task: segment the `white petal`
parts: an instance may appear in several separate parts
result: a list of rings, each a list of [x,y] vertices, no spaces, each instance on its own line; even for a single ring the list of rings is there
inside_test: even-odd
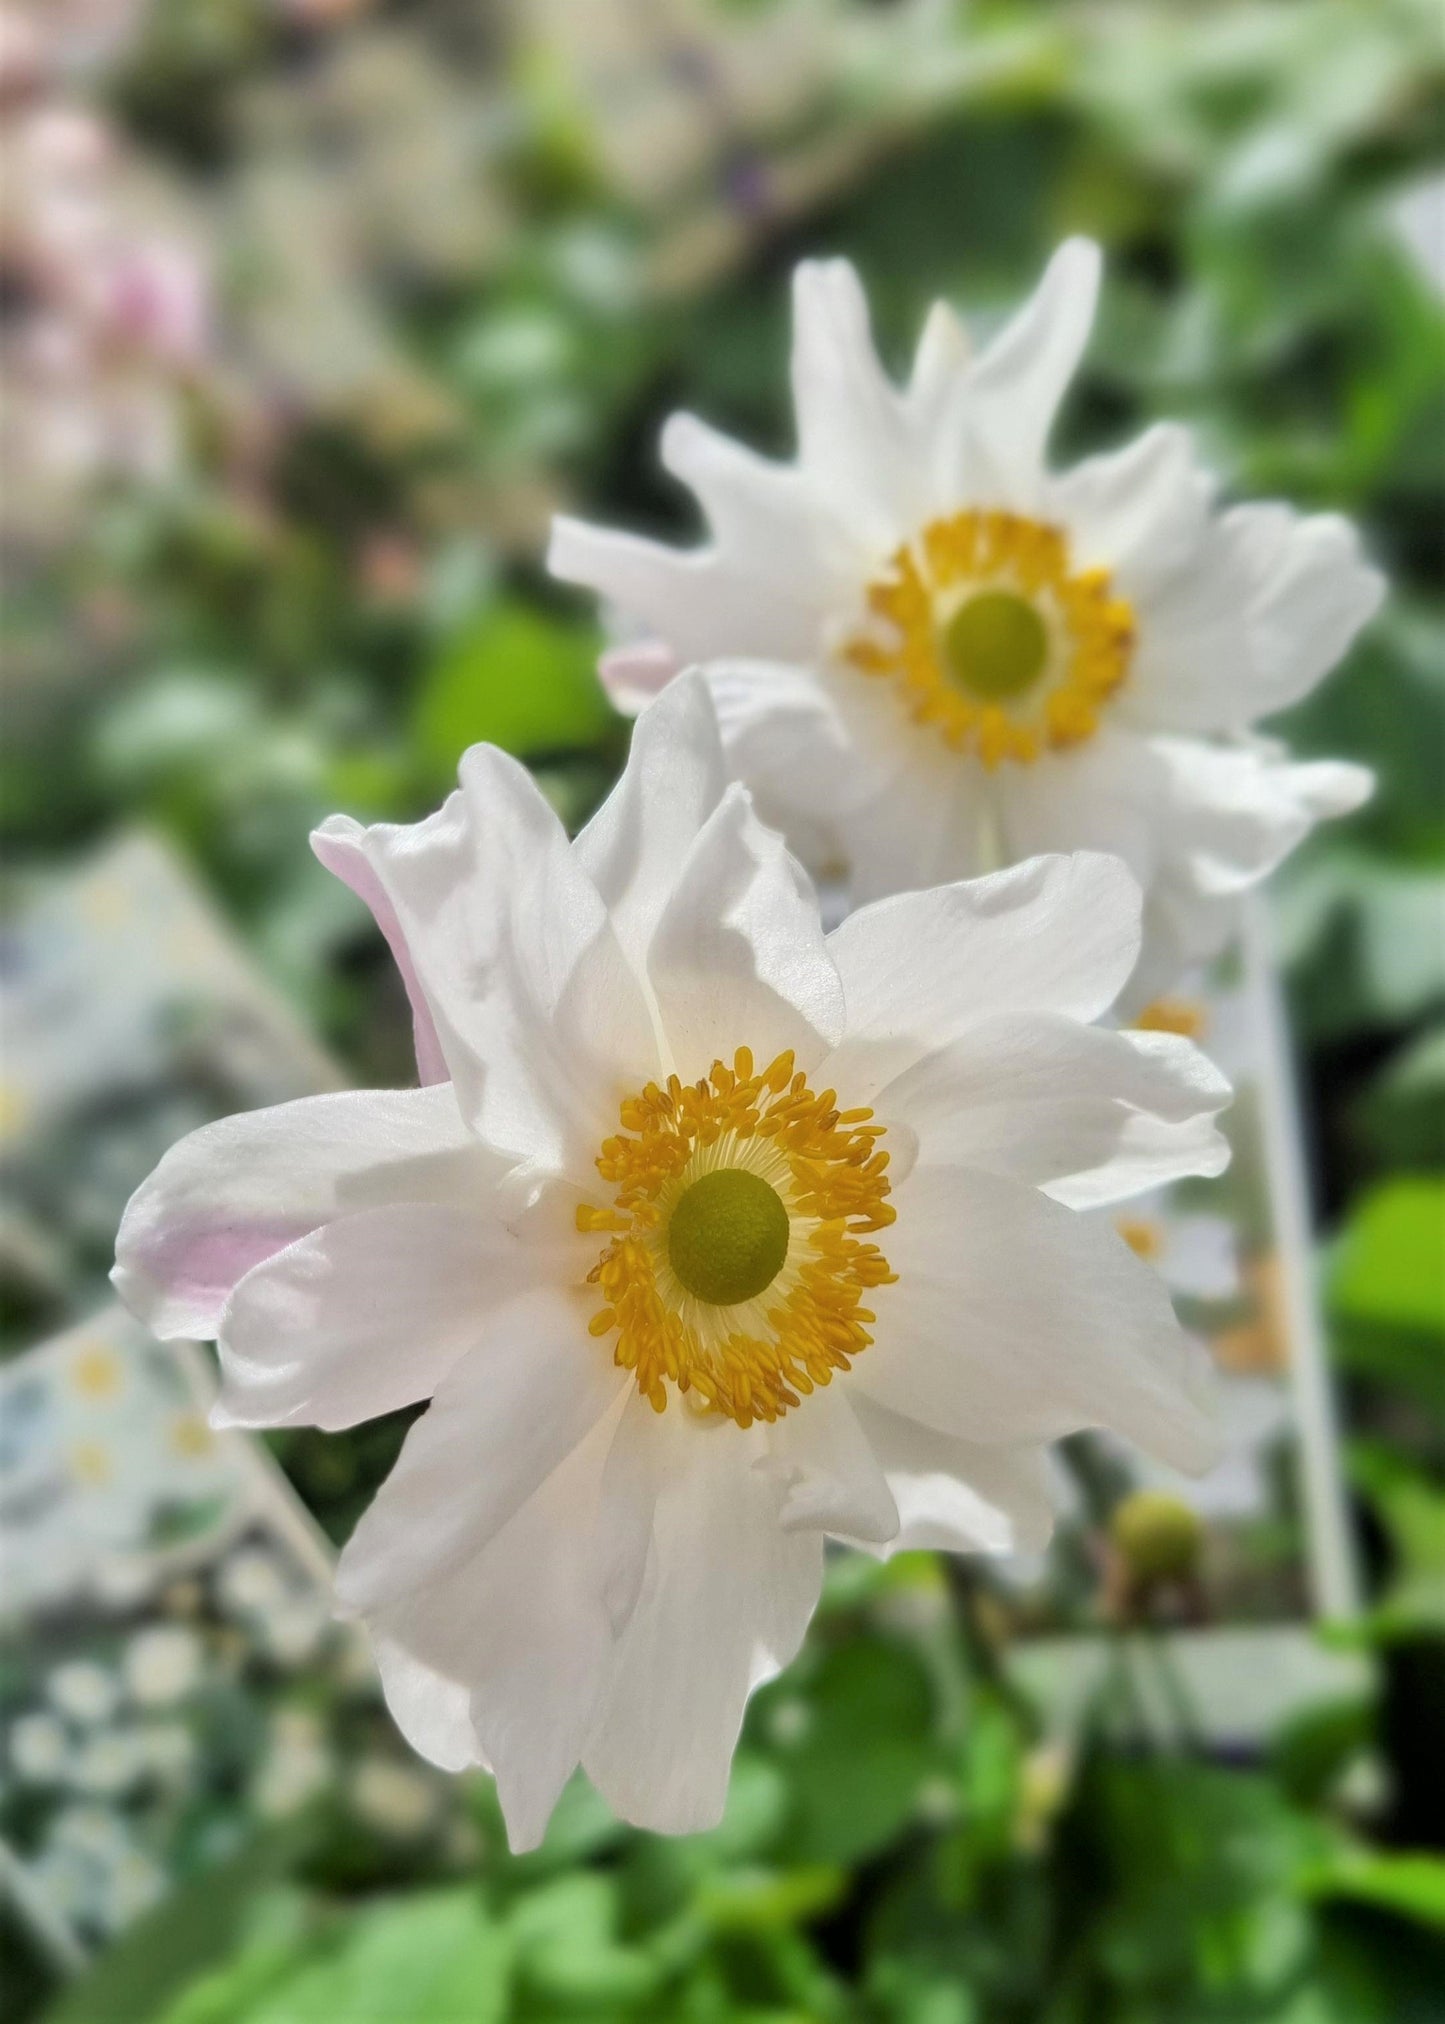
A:
[[[703,678],[693,671],[677,679],[640,717],[634,729],[628,763],[617,785],[574,843],[574,853],[605,902],[620,944],[638,976],[645,975],[647,949],[682,862],[728,785],[716,714]]]
[[[339,818],[334,818],[311,834],[311,847],[318,860],[354,892],[369,909],[395,960],[407,993],[413,1020],[414,1042],[420,1080],[424,1085],[448,1080],[448,1070],[430,1008],[417,973],[399,916],[358,838],[355,828]]]
[[[779,1520],[787,1531],[817,1530],[881,1544],[894,1539],[899,1529],[899,1511],[869,1442],[865,1439],[844,1387],[838,1382],[816,1390],[768,1431],[768,1456],[758,1465],[772,1475],[783,1491]]]
[[[667,419],[659,448],[663,465],[696,494],[717,544],[719,558],[738,579],[746,575],[776,595],[812,613],[814,629],[841,597],[855,597],[858,571],[867,557],[840,527],[813,478],[795,465],[774,463],[717,432],[693,415],[678,413]]]
[[[1237,897],[1268,876],[1320,818],[1348,812],[1367,798],[1374,780],[1366,769],[1343,762],[1287,763],[1260,746],[1224,747],[1163,738],[1147,741],[1144,770],[1151,776],[1161,857],[1151,876],[1145,914],[1145,950],[1123,1002],[1132,1011],[1218,952],[1237,926]]]
[[[219,1321],[222,1390],[213,1416],[217,1425],[258,1426],[309,1424],[331,1429],[347,1427],[430,1396],[452,1368],[481,1339],[499,1308],[544,1270],[548,1255],[516,1242],[498,1220],[495,1204],[483,1198],[472,1206],[401,1205],[344,1215],[254,1268],[236,1287]]]
[[[846,841],[854,908],[894,895],[970,879],[998,863],[989,845],[993,826],[988,812],[989,790],[978,762],[952,754],[928,729],[910,725],[889,707],[895,722],[875,735],[871,742],[879,757],[891,756],[906,738],[906,765],[897,768],[883,790],[847,816]]]
[[[1374,781],[1367,769],[1341,762],[1286,763],[1257,748],[1226,748],[1162,738],[1151,742],[1162,771],[1164,797],[1173,828],[1171,856],[1206,893],[1236,893],[1247,889],[1276,867],[1320,816],[1346,813],[1367,798]]]
[[[370,1626],[380,1648],[397,1647],[412,1659],[412,1699],[396,1711],[418,1746],[458,1750],[455,1687],[467,1688],[474,1760],[493,1769],[513,1851],[536,1847],[563,1786],[577,1765],[606,1677],[613,1642],[598,1581],[608,1542],[600,1537],[602,1472],[626,1405],[622,1398],[542,1482],[491,1540],[440,1565],[429,1565],[425,1540],[416,1541],[416,1577],[375,1613]],[[424,1709],[425,1728],[417,1721],[417,1668],[443,1682],[439,1708]],[[344,1587],[350,1546],[339,1570]]]
[[[1356,530],[1338,516],[1301,517],[1278,503],[1238,506],[1216,520],[1173,576],[1138,601],[1138,639],[1129,684],[1119,697],[1119,714],[1144,729],[1179,732],[1238,731],[1306,694],[1337,661],[1383,600],[1384,580],[1363,558]]]
[[[770,571],[748,553],[738,556],[715,544],[682,552],[639,536],[560,517],[554,520],[547,565],[555,577],[593,589],[633,622],[656,634],[682,665],[725,651],[789,660],[809,660],[814,654],[839,595],[839,557],[850,549],[827,506],[807,488],[794,492],[778,526]],[[847,578],[853,596],[868,572],[856,562]]]
[[[340,1213],[390,1202],[447,1202],[472,1189],[480,1200],[506,1167],[467,1132],[449,1086],[424,1091],[327,1093],[222,1120],[196,1131],[172,1147],[126,1208],[117,1239],[114,1285],[130,1309],[159,1336],[213,1339],[225,1301],[246,1272]]]
[[[827,939],[844,987],[849,1036],[838,1057],[838,1084],[850,1103],[861,1102],[903,1069],[985,1019],[1040,1009],[1090,1021],[1111,1004],[1131,972],[1139,946],[1139,893],[1127,871],[1112,859],[1080,852],[1071,857],[1038,858],[977,880],[889,898],[855,912]]]
[[[1043,1186],[1070,1206],[1119,1200],[1182,1174],[1221,1172],[1229,1157],[1228,1143],[1212,1124],[1213,1115],[1229,1101],[1230,1085],[1193,1043],[1170,1034],[1128,1033],[1086,1026],[1054,1014],[1029,1012],[986,1021],[892,1080],[872,1101],[880,1122],[900,1119],[912,1127],[924,1163],[967,1166]]]
[[[1167,840],[1161,808],[1167,791],[1161,763],[1150,742],[1125,729],[1107,725],[1086,743],[1063,752],[1045,752],[1033,765],[1012,768],[1001,785],[998,802],[1005,853],[1011,858],[1068,849],[1102,852],[1120,859],[1147,895]]]
[[[872,550],[883,556],[927,516],[930,504],[926,473],[905,420],[904,402],[880,366],[872,341],[867,302],[856,272],[846,261],[802,262],[793,275],[794,329],[791,374],[801,466]]]
[[[1216,485],[1197,463],[1189,431],[1177,425],[1161,423],[1118,451],[1092,458],[1047,483],[1047,518],[1062,523],[1069,535],[1072,567],[1076,570],[1103,567],[1113,573],[1119,592],[1134,600],[1146,595],[1192,559],[1203,536]]]
[[[883,1557],[905,1550],[930,1549],[964,1553],[1038,1553],[1044,1549],[1054,1527],[1046,1449],[1038,1446],[984,1446],[946,1436],[886,1409],[859,1393],[854,1396],[858,1423],[885,1474],[901,1517],[899,1534],[881,1549],[860,1538],[849,1541]]]
[[[752,1464],[763,1443],[728,1423],[708,1423],[671,1408],[655,1420],[654,1432],[669,1452],[654,1520],[654,1547],[640,1602],[618,1648],[606,1700],[582,1755],[585,1770],[617,1813],[635,1825],[666,1833],[690,1833],[715,1825],[723,1810],[731,1762],[748,1694],[796,1655],[821,1585],[821,1533],[784,1531],[779,1521],[779,1487]]]
[[[487,1142],[556,1169],[590,1156],[601,1134],[612,1127],[621,1093],[655,1065],[653,1033],[645,998],[622,953],[598,892],[572,852],[562,826],[525,769],[491,746],[475,746],[462,757],[460,787],[437,814],[411,827],[349,827],[345,832],[364,853],[396,910],[465,1115]]]
[[[1013,1446],[1052,1440],[1087,1426],[1106,1425],[1178,1468],[1207,1468],[1217,1451],[1213,1431],[1196,1400],[1199,1377],[1161,1281],[1107,1228],[1008,1178],[919,1164],[896,1193],[897,1221],[887,1233],[885,1248],[899,1282],[873,1295],[879,1317],[874,1345],[859,1358],[849,1381],[885,1407],[959,1438]]]
[[[426,1666],[389,1638],[373,1638],[373,1651],[390,1715],[407,1740],[420,1755],[448,1772],[458,1772],[482,1761],[470,1713],[470,1688],[463,1682],[449,1678]]]
[[[438,1383],[428,1410],[409,1431],[393,1471],[352,1534],[337,1570],[337,1593],[349,1609],[369,1616],[480,1553],[604,1417],[628,1381],[603,1346],[588,1337],[580,1303],[553,1290],[538,1290],[471,1319],[469,1349]]]
[[[934,438],[945,411],[970,363],[971,345],[966,327],[948,303],[941,301],[933,303],[920,334],[904,405],[913,426],[915,441]]]
[[[681,665],[668,645],[656,639],[643,639],[609,649],[598,661],[599,680],[614,708],[624,715],[635,716],[681,671]]]
[[[868,710],[869,696],[849,699],[842,681],[829,681],[810,669],[785,663],[728,658],[707,662],[701,670],[714,702],[729,767],[752,791],[761,816],[775,808],[784,819],[772,823],[781,829],[799,814],[820,823],[845,815],[898,779],[913,757],[912,743],[902,735],[906,720],[891,705],[880,711]]]
[[[1028,511],[1037,505],[1045,447],[1059,404],[1081,358],[1093,322],[1102,260],[1096,244],[1079,238],[1069,240],[1055,252],[1034,295],[989,344],[969,372],[964,403],[966,478],[972,492],[983,488],[994,494],[990,502]]]
[[[802,1068],[811,1067],[839,1036],[843,1020],[842,991],[823,937],[815,892],[780,837],[757,821],[745,789],[731,787],[695,840],[682,865],[650,946],[649,973],[679,1073],[686,1082],[706,1073],[715,1057],[729,1063],[740,1044],[750,1046],[761,1067],[775,1053],[792,1047]]]

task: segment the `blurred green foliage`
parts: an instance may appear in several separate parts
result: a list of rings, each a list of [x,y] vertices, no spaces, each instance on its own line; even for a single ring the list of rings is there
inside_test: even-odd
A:
[[[1445,2015],[1445,1671],[1445,665],[1440,648],[1445,319],[1439,294],[1392,229],[1392,205],[1438,147],[1445,51],[1427,0],[1281,0],[1179,9],[986,1],[933,19],[964,62],[946,93],[911,94],[883,65],[858,74],[829,117],[878,140],[798,217],[751,219],[742,256],[691,291],[653,286],[650,216],[611,186],[581,114],[522,64],[500,173],[517,227],[473,274],[389,301],[397,342],[448,403],[445,439],[387,449],[346,421],[297,419],[273,468],[265,510],[231,484],[198,410],[194,475],[170,491],[106,499],[82,538],[16,590],[9,619],[16,685],[0,774],[12,858],[50,862],[124,821],[159,826],[192,857],[266,965],[363,1080],[407,1078],[407,1029],[378,938],[305,850],[307,828],[333,809],[399,819],[432,806],[466,741],[491,737],[533,766],[569,822],[596,805],[626,745],[594,679],[595,618],[540,577],[537,503],[580,494],[599,517],[687,531],[652,458],[659,420],[676,405],[785,449],[786,269],[801,251],[847,251],[866,271],[883,345],[899,360],[933,294],[995,313],[1027,287],[1059,234],[1089,229],[1110,248],[1106,307],[1060,448],[1105,444],[1158,414],[1191,420],[1233,489],[1355,514],[1393,581],[1392,605],[1339,674],[1277,728],[1301,750],[1365,758],[1381,776],[1373,805],[1302,849],[1276,887],[1331,1252],[1322,1284],[1354,1436],[1350,1480],[1374,1578],[1371,1615],[1340,1635],[1371,1652],[1372,1694],[1303,1710],[1258,1763],[1222,1763],[1137,1716],[1129,1651],[1065,1761],[1010,1689],[960,1576],[919,1560],[841,1566],[804,1659],[754,1702],[722,1826],[674,1844],[627,1832],[578,1784],[536,1854],[511,1859],[485,1782],[473,1794],[480,1850],[468,1881],[357,1874],[321,1818],[159,1911],[53,2007],[54,2024],[351,2024],[362,2019],[947,2024],[1412,2024]],[[295,55],[267,8],[159,5],[112,94],[123,120],[186,176],[219,175],[235,157],[242,87]],[[343,1535],[401,1438],[397,1425],[348,1437],[284,1436],[283,1460],[321,1519]]]

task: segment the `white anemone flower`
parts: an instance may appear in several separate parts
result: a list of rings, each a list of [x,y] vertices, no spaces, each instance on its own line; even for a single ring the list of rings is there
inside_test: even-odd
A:
[[[1349,811],[1369,793],[1369,773],[1344,763],[1293,764],[1250,727],[1310,691],[1377,607],[1383,590],[1347,522],[1266,503],[1215,510],[1214,487],[1180,426],[1158,425],[1124,448],[1056,473],[1045,462],[1050,426],[1088,338],[1098,286],[1099,249],[1076,239],[1059,250],[1034,296],[977,357],[952,310],[938,303],[926,322],[909,383],[898,388],[878,364],[859,278],[846,262],[805,263],[796,271],[792,383],[799,446],[794,463],[770,463],[682,413],[663,430],[663,463],[698,496],[712,536],[690,552],[563,518],[556,523],[549,561],[555,575],[599,591],[638,640],[603,660],[603,675],[620,706],[635,708],[682,664],[707,664],[733,772],[753,788],[759,809],[816,866],[838,861],[850,870],[856,902],[986,871],[1040,852],[1097,848],[1123,857],[1146,892],[1146,944],[1135,1000],[1151,994],[1227,938],[1239,892],[1270,871],[1320,817]]]
[[[338,1594],[368,1626],[394,1718],[421,1753],[444,1767],[493,1769],[515,1848],[534,1845],[578,1761],[621,1816],[679,1833],[717,1821],[747,1696],[795,1654],[819,1595],[825,1534],[888,1549],[1039,1546],[1049,1530],[1044,1442],[1101,1423],[1178,1467],[1207,1466],[1215,1437],[1162,1282],[1101,1219],[1080,1212],[1227,1158],[1213,1120],[1228,1087],[1187,1039],[1095,1028],[1137,959],[1140,895],[1124,866],[1098,855],[1045,860],[858,911],[825,940],[812,887],[727,771],[705,683],[680,681],[640,720],[623,780],[574,843],[523,767],[485,745],[462,757],[459,792],[414,827],[324,824],[317,851],[370,900],[410,982],[427,1084],[415,1091],[330,1093],[207,1127],[173,1149],[130,1206],[118,1240],[118,1288],[159,1333],[219,1338],[225,1424],[343,1426],[426,1399],[394,1469],[340,1557]]]

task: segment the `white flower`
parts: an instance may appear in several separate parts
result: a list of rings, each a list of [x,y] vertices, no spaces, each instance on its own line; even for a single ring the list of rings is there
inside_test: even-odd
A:
[[[30,1783],[51,1783],[61,1776],[70,1761],[71,1747],[67,1731],[54,1717],[43,1713],[33,1713],[19,1717],[10,1730],[8,1750],[11,1765],[17,1777]]]
[[[1203,1212],[1181,1211],[1173,1206],[1166,1191],[1157,1191],[1131,1202],[1127,1211],[1115,1214],[1115,1227],[1134,1252],[1159,1271],[1171,1292],[1191,1299],[1218,1302],[1237,1297],[1240,1287],[1237,1230],[1226,1218]]]
[[[118,1728],[95,1732],[74,1752],[71,1768],[71,1781],[78,1790],[105,1797],[117,1797],[135,1785],[147,1770],[147,1755],[140,1733],[131,1729]]]
[[[148,1707],[170,1706],[188,1695],[200,1677],[202,1657],[200,1642],[194,1633],[178,1625],[159,1625],[139,1631],[128,1647],[123,1662],[125,1682],[133,1701]]]
[[[362,1758],[350,1783],[350,1798],[358,1814],[388,1834],[406,1837],[417,1835],[429,1824],[436,1810],[438,1796],[434,1786],[414,1769],[374,1754]]]
[[[217,1593],[222,1606],[229,1612],[240,1615],[263,1613],[280,1605],[286,1600],[288,1592],[284,1575],[275,1555],[263,1548],[253,1547],[236,1552],[224,1562],[217,1580]]]
[[[62,1713],[80,1723],[97,1724],[107,1721],[116,1708],[120,1696],[118,1682],[111,1671],[93,1662],[80,1660],[65,1663],[55,1669],[47,1682],[48,1697]]]
[[[574,845],[524,769],[488,746],[464,755],[459,789],[436,816],[409,828],[328,822],[317,848],[370,898],[411,979],[422,1052],[451,1078],[410,1092],[328,1094],[208,1127],[174,1149],[126,1212],[116,1284],[160,1332],[219,1336],[226,1422],[338,1426],[431,1399],[339,1563],[339,1595],[368,1624],[393,1715],[421,1753],[449,1769],[480,1762],[494,1769],[514,1846],[533,1846],[578,1760],[617,1811],[642,1825],[683,1832],[717,1820],[746,1698],[795,1653],[819,1593],[824,1534],[887,1548],[1038,1545],[1049,1529],[1042,1443],[1101,1422],[1183,1468],[1206,1466],[1215,1444],[1162,1283],[1102,1221],[1076,1213],[1227,1157],[1212,1120],[1228,1088],[1187,1040],[1092,1028],[1134,966],[1140,895],[1123,866],[1095,855],[1049,860],[858,911],[825,941],[808,881],[726,774],[706,685],[680,681],[639,722],[623,781]]]
[[[876,361],[861,284],[846,262],[806,263],[796,273],[792,382],[799,440],[796,463],[771,464],[682,414],[663,431],[662,461],[698,495],[713,539],[691,553],[568,520],[556,523],[549,564],[559,577],[594,587],[649,638],[603,662],[604,679],[632,707],[682,663],[707,662],[732,768],[804,855],[850,864],[857,900],[933,884],[1055,849],[1101,849],[1123,856],[1146,891],[1146,953],[1137,991],[1142,998],[1225,939],[1237,893],[1269,871],[1320,817],[1357,806],[1371,783],[1358,766],[1289,763],[1250,726],[1311,690],[1379,604],[1382,586],[1345,521],[1258,503],[1218,512],[1185,430],[1160,425],[1127,447],[1056,474],[1044,462],[1050,425],[1088,337],[1098,283],[1098,249],[1077,239],[1059,250],[1034,297],[975,359],[960,321],[941,303],[927,319],[908,386],[895,387]]]

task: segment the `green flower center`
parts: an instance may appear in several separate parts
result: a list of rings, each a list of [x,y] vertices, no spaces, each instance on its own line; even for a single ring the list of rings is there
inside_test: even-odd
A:
[[[790,1223],[786,1208],[776,1190],[756,1174],[741,1168],[724,1168],[705,1174],[686,1188],[673,1210],[667,1236],[669,1262],[679,1282],[694,1297],[712,1305],[729,1306],[745,1302],[764,1292],[782,1269],[789,1247]]]
[[[949,672],[957,682],[977,696],[990,702],[1015,697],[1027,689],[1043,672],[1048,654],[1048,634],[1042,618],[1029,600],[1010,591],[986,590],[967,598],[942,628],[941,644]]]

